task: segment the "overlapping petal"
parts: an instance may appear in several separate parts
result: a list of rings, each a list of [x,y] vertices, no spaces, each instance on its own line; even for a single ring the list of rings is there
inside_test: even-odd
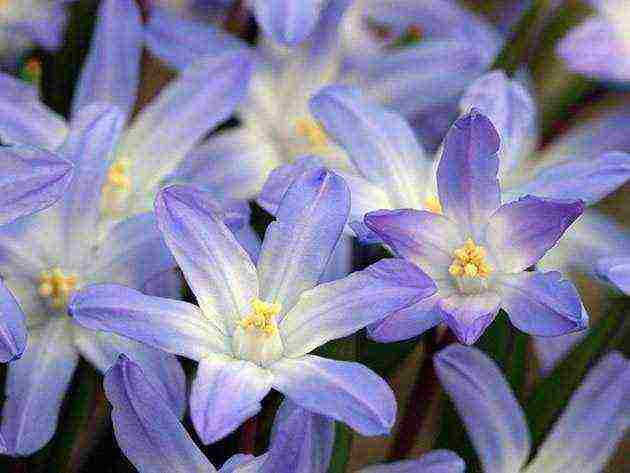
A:
[[[474,344],[492,322],[496,316],[500,308],[501,300],[499,294],[492,290],[488,290],[478,294],[471,295],[455,293],[447,296],[439,301],[439,307],[442,312],[442,316],[443,320],[455,334],[460,342],[469,345]]]
[[[24,314],[17,301],[11,292],[1,280],[0,282],[0,361],[2,363],[14,360],[21,356],[26,347],[27,341],[27,332]]]

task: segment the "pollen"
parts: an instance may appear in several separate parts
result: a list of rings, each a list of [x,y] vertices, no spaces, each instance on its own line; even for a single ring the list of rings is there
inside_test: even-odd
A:
[[[102,191],[103,199],[103,208],[107,213],[116,214],[121,213],[122,203],[124,199],[130,192],[132,188],[132,181],[130,175],[130,163],[124,159],[120,159],[111,166],[107,175],[107,179]]]
[[[267,336],[274,335],[277,331],[277,324],[275,319],[281,313],[281,305],[277,303],[269,303],[256,298],[251,304],[253,311],[250,315],[241,320],[238,324],[245,329],[256,329],[262,331]]]
[[[455,277],[466,276],[472,278],[478,277],[481,278],[486,278],[492,273],[492,269],[486,261],[487,252],[484,247],[475,244],[472,238],[468,238],[465,244],[453,252],[453,261],[449,268],[449,273]]]
[[[425,209],[431,212],[441,214],[442,212],[442,207],[438,197],[434,196],[430,196],[425,200],[424,205]]]
[[[54,269],[42,271],[39,276],[39,281],[38,292],[39,296],[45,299],[49,299],[53,308],[59,309],[65,306],[71,294],[77,288],[78,280],[76,274],[70,274],[66,275],[59,267],[52,268]]]
[[[329,143],[327,135],[321,125],[311,118],[303,117],[295,120],[295,132],[299,135],[306,138],[313,148],[327,148]]]

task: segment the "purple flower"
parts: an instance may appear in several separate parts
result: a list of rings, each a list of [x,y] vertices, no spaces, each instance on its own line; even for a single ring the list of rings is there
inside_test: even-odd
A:
[[[438,377],[464,423],[470,438],[480,458],[484,471],[495,473],[555,473],[574,471],[593,473],[602,471],[608,459],[630,425],[630,362],[620,354],[614,352],[607,355],[595,365],[572,397],[568,405],[530,462],[531,440],[524,413],[499,368],[488,356],[476,348],[452,344],[437,355],[434,361]]]
[[[501,204],[501,194],[497,177],[499,162],[496,154],[499,149],[499,137],[491,122],[476,110],[456,121],[446,137],[443,154],[437,169],[437,184],[441,213],[409,209],[385,210],[368,213],[364,219],[366,226],[383,240],[396,255],[414,262],[434,279],[439,289],[435,296],[422,302],[416,307],[394,315],[372,327],[371,334],[376,339],[386,341],[409,338],[444,320],[463,343],[473,344],[492,321],[500,308],[504,308],[515,326],[531,334],[545,336],[555,336],[583,329],[587,323],[580,299],[573,285],[555,272],[528,271],[560,238],[564,232],[583,211],[583,202],[526,196],[516,201]]]
[[[86,327],[115,332],[200,362],[190,398],[192,422],[205,443],[223,438],[260,409],[260,402],[273,387],[301,406],[344,422],[365,435],[377,435],[389,431],[395,418],[395,400],[388,385],[361,364],[331,360],[308,353],[328,341],[349,335],[393,311],[401,309],[433,294],[435,286],[425,274],[415,266],[399,259],[383,260],[362,271],[331,283],[316,285],[346,224],[350,204],[347,186],[341,177],[321,168],[303,174],[287,191],[273,223],[268,228],[256,267],[221,220],[207,194],[182,186],[170,186],[160,191],[155,204],[158,223],[165,240],[197,299],[199,306],[167,299],[151,297],[119,285],[98,285],[87,288],[75,295],[70,307],[76,321]]]
[[[630,294],[630,256],[617,256],[615,257],[602,258],[602,259],[598,261],[597,270],[598,268],[598,274],[606,280],[613,284],[626,294]]]
[[[138,365],[123,355],[107,373],[104,382],[106,394],[113,407],[112,414],[115,435],[121,449],[140,473],[157,473],[166,470],[173,473],[213,473],[217,471],[193,442],[191,438]],[[237,454],[229,459],[218,472],[223,473],[326,473],[330,461],[334,439],[334,422],[330,418],[305,410],[286,398],[279,408],[272,429],[269,450],[261,456]],[[433,451],[416,460],[407,460],[384,465],[377,465],[362,469],[359,473],[403,473],[421,471],[425,473],[460,473],[464,471],[463,461],[450,451]]]

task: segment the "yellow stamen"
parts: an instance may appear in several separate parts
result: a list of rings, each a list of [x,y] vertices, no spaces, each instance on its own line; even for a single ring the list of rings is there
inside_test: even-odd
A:
[[[74,274],[70,274],[66,275],[60,268],[56,267],[51,270],[42,271],[39,276],[39,281],[38,292],[39,296],[45,299],[50,299],[51,305],[57,309],[64,307],[73,291],[77,289],[78,277]]]
[[[306,138],[307,138],[311,146],[315,148],[324,148],[328,147],[328,138],[326,133],[322,127],[317,122],[311,118],[305,117],[295,120],[295,130],[297,134]]]
[[[487,253],[485,248],[476,245],[472,238],[468,238],[464,245],[453,252],[453,261],[449,268],[449,272],[452,276],[457,277],[464,275],[472,278],[477,277],[482,278],[486,278],[492,273],[492,269],[485,260]]]
[[[132,181],[129,175],[130,169],[130,163],[124,159],[120,159],[111,166],[108,173],[106,182],[103,188],[103,207],[106,213],[117,214],[121,212],[121,205],[123,200],[130,192],[132,188]]]
[[[432,195],[432,196],[427,197],[424,204],[425,209],[431,212],[436,213],[442,213],[442,207],[438,197]]]
[[[281,311],[281,305],[277,303],[269,303],[256,298],[251,304],[253,311],[251,314],[240,321],[239,325],[245,329],[252,329],[254,328],[262,331],[267,336],[275,334],[277,330],[277,325],[275,319]]]

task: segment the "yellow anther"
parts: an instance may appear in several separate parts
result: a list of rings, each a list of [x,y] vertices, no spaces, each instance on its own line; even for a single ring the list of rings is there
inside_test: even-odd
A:
[[[65,275],[60,268],[56,267],[51,270],[42,271],[39,276],[39,281],[38,292],[39,296],[45,299],[49,299],[52,306],[58,309],[64,307],[68,300],[71,294],[77,287],[78,280],[77,276],[73,274]]]
[[[442,213],[442,207],[438,197],[434,196],[429,196],[425,201],[424,205],[425,209],[431,212],[436,213]]]
[[[277,325],[275,319],[281,312],[281,305],[277,303],[269,303],[256,298],[251,304],[253,311],[251,314],[240,321],[239,325],[245,329],[257,329],[263,332],[266,336],[273,335],[277,330]]]
[[[324,148],[328,147],[328,138],[326,133],[322,127],[313,119],[306,117],[296,119],[295,124],[295,132],[299,135],[307,138],[311,146],[315,148]]]
[[[470,237],[464,245],[453,252],[453,261],[449,268],[449,272],[452,276],[457,277],[464,275],[473,278],[475,277],[486,278],[492,273],[492,269],[485,259],[487,253],[485,248],[476,245]]]
[[[121,159],[111,165],[108,172],[107,179],[102,191],[103,204],[103,208],[106,213],[117,214],[121,212],[122,202],[132,189],[132,181],[129,175],[130,168],[130,164],[126,159]]]

